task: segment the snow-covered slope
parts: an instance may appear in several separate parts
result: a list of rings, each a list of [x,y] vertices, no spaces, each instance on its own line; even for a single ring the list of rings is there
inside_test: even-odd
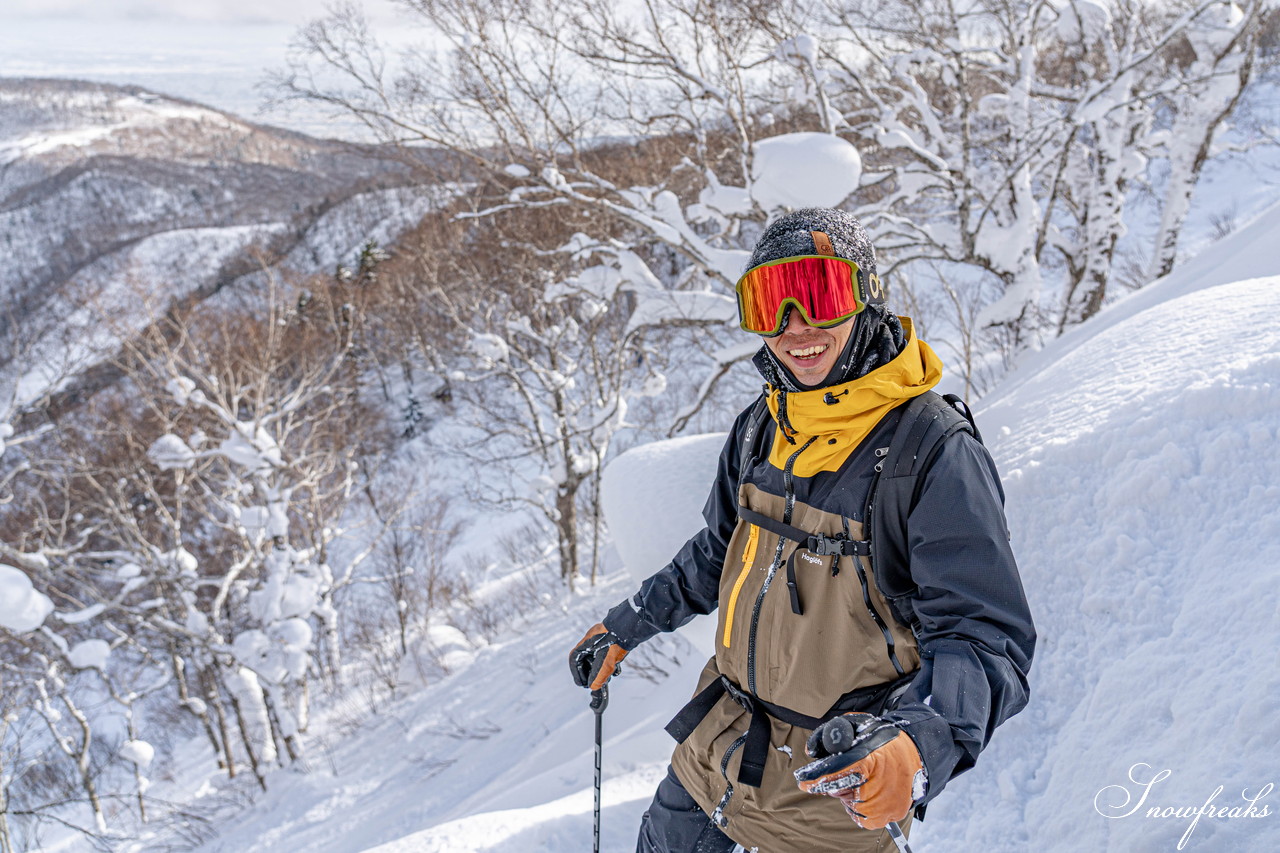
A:
[[[923,850],[1169,850],[1192,825],[1192,815],[1147,817],[1148,809],[1245,808],[1261,793],[1257,811],[1270,802],[1271,817],[1201,818],[1181,850],[1280,850],[1280,800],[1265,787],[1277,781],[1280,619],[1275,588],[1280,557],[1280,321],[1280,275],[1194,290],[1157,303],[1107,322],[979,414],[1005,478],[1011,529],[1041,638],[1033,673],[1032,706],[1002,729],[976,770],[952,784],[920,829]],[[1168,769],[1139,807],[1143,786]],[[1271,245],[1280,234],[1273,217]]]
[[[971,851],[1155,851],[1180,850],[1280,850],[1280,795],[1274,794],[1280,732],[1279,608],[1275,591],[1280,545],[1280,264],[1271,248],[1280,241],[1280,212],[1274,211],[1150,289],[1120,301],[1091,323],[1050,346],[977,413],[1005,479],[1013,538],[1041,636],[1034,668],[1032,705],[1002,728],[976,769],[954,781],[912,835],[917,853]],[[480,650],[453,639],[454,671],[383,711],[365,728],[337,742],[309,776],[276,772],[269,793],[201,850],[428,851],[571,851],[591,844],[592,721],[584,693],[570,685],[564,655],[583,630],[634,585],[614,565],[602,585],[561,607],[530,614]],[[606,715],[604,850],[632,850],[635,828],[671,750],[661,727],[687,696],[703,657],[680,637],[661,637],[629,656]],[[652,527],[651,497],[629,514],[654,540],[671,539],[669,530]],[[652,459],[633,476],[664,476]],[[1193,817],[1206,804],[1225,815]],[[1236,282],[1213,279],[1220,275],[1259,276]],[[695,442],[714,454],[716,440]]]

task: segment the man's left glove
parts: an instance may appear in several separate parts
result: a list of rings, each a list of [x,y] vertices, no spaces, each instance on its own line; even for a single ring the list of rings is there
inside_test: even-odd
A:
[[[581,687],[588,687],[592,690],[599,690],[618,669],[619,664],[628,652],[622,647],[620,638],[608,631],[602,623],[596,623],[570,653],[569,662],[572,675],[576,684]]]
[[[793,772],[800,788],[809,793],[830,795],[840,799],[855,822],[864,829],[881,829],[890,822],[904,819],[911,810],[913,803],[924,797],[927,777],[920,754],[910,736],[892,722],[864,713],[849,713],[828,721],[814,730],[806,744],[806,753],[815,760]]]

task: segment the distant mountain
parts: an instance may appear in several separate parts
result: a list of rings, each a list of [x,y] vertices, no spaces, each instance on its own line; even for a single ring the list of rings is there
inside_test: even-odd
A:
[[[205,106],[132,87],[62,80],[0,78],[0,379],[20,405],[40,399],[67,384],[116,346],[121,335],[142,326],[178,298],[204,298],[267,267],[284,266],[302,273],[329,271],[371,237],[387,243],[429,210],[438,193],[410,188],[409,166],[374,147],[320,139],[249,122]]]

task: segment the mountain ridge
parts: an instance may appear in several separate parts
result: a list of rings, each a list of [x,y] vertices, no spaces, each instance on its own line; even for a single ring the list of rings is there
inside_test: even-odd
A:
[[[386,243],[419,220],[440,194],[422,186],[413,166],[429,163],[433,153],[424,149],[414,164],[400,151],[316,137],[247,121],[215,109],[134,86],[36,78],[0,78],[0,283],[5,319],[0,325],[0,379],[14,404],[34,409],[50,405],[59,388],[74,387],[75,393],[53,406],[57,410],[101,386],[110,372],[92,369],[110,354],[111,346],[66,346],[65,340],[84,341],[87,331],[58,321],[78,313],[99,295],[141,290],[152,309],[134,325],[141,329],[176,299],[199,302],[233,285],[251,286],[265,270],[279,268],[304,276],[332,270],[332,257],[347,257],[371,237]],[[149,264],[130,264],[132,257],[170,243],[173,258],[148,256]],[[212,267],[181,263],[185,257],[220,260]]]

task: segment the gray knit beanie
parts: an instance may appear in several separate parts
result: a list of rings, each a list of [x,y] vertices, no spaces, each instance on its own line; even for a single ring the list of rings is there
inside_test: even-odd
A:
[[[878,275],[874,249],[864,229],[854,216],[844,211],[826,208],[804,208],[786,215],[769,224],[755,245],[747,269],[786,257],[821,254],[812,232],[818,231],[826,235],[836,256],[855,261],[865,277]],[[835,365],[819,387],[839,384],[861,376],[890,361],[900,352],[905,342],[905,334],[898,317],[884,307],[882,297],[878,304],[874,299],[854,318],[855,328]],[[794,392],[806,388],[764,347],[753,361],[770,385]],[[868,294],[868,287],[864,278],[863,293]]]
[[[819,254],[812,232],[817,231],[827,235],[836,256],[852,260],[869,276],[877,273],[874,249],[862,226],[854,216],[844,211],[827,208],[807,208],[795,211],[776,220],[767,227],[754,247],[748,269],[770,261],[788,257]]]

